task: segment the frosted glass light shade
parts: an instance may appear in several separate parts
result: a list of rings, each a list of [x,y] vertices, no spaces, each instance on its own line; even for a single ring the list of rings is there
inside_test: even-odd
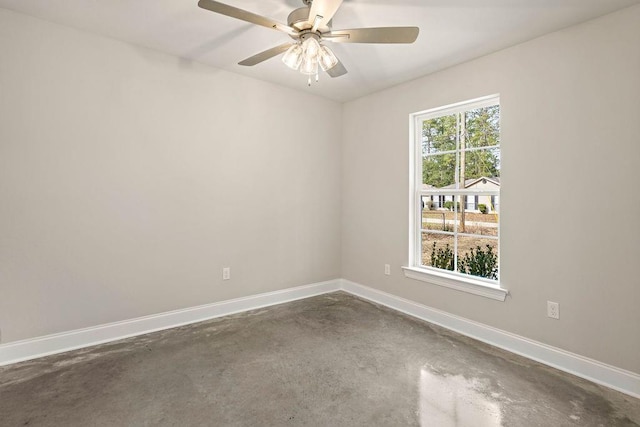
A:
[[[305,40],[304,40],[302,44],[303,54],[306,57],[314,57],[318,55],[320,50],[320,46],[318,42],[315,38],[309,38]]]
[[[299,69],[302,74],[308,75],[312,75],[317,74],[318,70],[318,56],[308,56],[304,55],[302,62]]]
[[[326,71],[334,67],[338,62],[337,58],[329,48],[325,46],[320,47],[319,61],[321,66],[324,71]]]
[[[302,56],[303,50],[300,44],[294,44],[288,49],[282,59],[285,65],[292,69],[296,70],[299,68],[302,61]]]

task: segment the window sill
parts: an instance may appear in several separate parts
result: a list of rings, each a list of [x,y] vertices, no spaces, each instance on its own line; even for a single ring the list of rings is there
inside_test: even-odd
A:
[[[424,268],[414,267],[402,267],[405,277],[453,289],[481,296],[500,301],[505,301],[508,291],[496,285],[480,280],[469,278],[464,278],[457,275],[450,274],[433,271]]]

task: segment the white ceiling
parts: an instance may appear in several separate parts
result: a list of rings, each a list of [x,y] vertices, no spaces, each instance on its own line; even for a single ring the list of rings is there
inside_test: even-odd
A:
[[[284,33],[253,25],[199,8],[196,0],[0,0],[1,7],[171,54],[189,61],[196,61],[277,84],[314,93],[337,101],[347,101],[448,67],[571,25],[585,21],[640,2],[638,0],[345,0],[333,20],[333,29],[387,26],[419,26],[420,32],[417,41],[410,45],[330,44],[332,48],[348,70],[348,74],[334,79],[322,73],[319,82],[307,87],[305,76],[288,68],[276,57],[252,67],[238,66],[238,62],[257,53],[290,40]],[[288,12],[303,5],[302,0],[221,0],[229,4],[286,23]]]

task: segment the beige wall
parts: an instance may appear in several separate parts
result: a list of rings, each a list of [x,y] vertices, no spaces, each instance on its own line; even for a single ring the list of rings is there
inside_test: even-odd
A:
[[[638,128],[640,113],[640,6],[636,6],[346,104],[343,119],[343,150],[342,273],[344,278],[632,371],[640,372],[640,284],[637,261],[640,257],[640,198],[637,185],[640,166],[640,140]],[[502,108],[501,243],[502,281],[511,294],[504,303],[404,278],[400,269],[408,260],[409,113],[496,93],[500,93]],[[546,300],[559,301],[561,320],[546,318]],[[392,276],[383,275],[385,262],[393,265]],[[593,194],[607,195],[608,203],[593,198]]]
[[[96,36],[0,9],[0,323],[2,343],[336,278],[340,276],[340,104]],[[313,104],[313,116],[298,113],[298,104]],[[221,281],[222,266],[232,267],[232,281]]]

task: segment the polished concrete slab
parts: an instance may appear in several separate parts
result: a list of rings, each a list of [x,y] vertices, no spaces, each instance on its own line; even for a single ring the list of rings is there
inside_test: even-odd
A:
[[[640,400],[597,385],[352,296],[339,292],[276,306],[0,368],[0,426],[196,426],[436,426],[640,426]]]

